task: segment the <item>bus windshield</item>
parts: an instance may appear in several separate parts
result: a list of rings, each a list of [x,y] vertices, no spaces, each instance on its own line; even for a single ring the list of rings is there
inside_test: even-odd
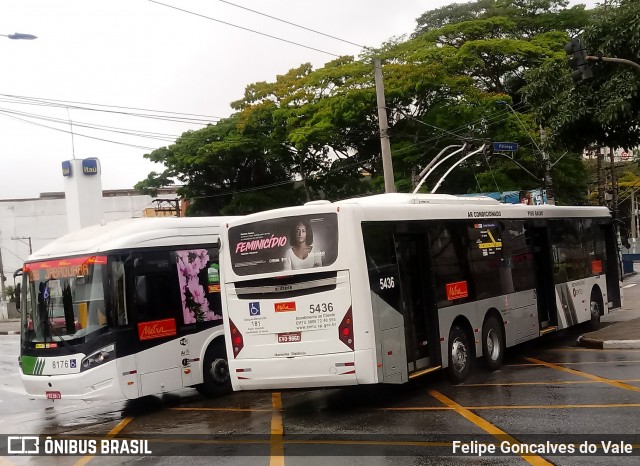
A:
[[[107,326],[104,297],[104,284],[106,276],[106,256],[85,256],[30,263],[25,265],[24,272],[25,305],[22,314],[22,328],[24,345],[75,339],[91,336]]]

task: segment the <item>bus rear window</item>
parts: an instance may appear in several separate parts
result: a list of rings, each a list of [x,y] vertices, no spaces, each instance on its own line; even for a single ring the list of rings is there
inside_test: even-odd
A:
[[[229,249],[233,271],[238,275],[242,276],[328,266],[336,261],[338,245],[337,215],[332,213],[276,218],[229,228]]]

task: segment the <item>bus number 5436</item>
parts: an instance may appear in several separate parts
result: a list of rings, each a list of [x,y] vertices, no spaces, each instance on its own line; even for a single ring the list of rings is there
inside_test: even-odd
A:
[[[320,304],[310,304],[310,313],[318,313],[333,312],[333,304],[331,303],[322,303]]]
[[[380,278],[380,289],[382,290],[387,289],[391,289],[395,287],[394,278],[395,277],[387,277],[385,278]]]

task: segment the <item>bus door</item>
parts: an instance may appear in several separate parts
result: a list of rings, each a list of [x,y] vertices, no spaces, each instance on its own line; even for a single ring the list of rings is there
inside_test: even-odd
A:
[[[394,238],[396,252],[401,299],[401,311],[403,315],[405,324],[405,338],[409,378],[414,373],[439,364],[438,320],[430,271],[430,256],[427,245],[427,233],[403,234],[395,233]]]
[[[613,224],[601,225],[604,232],[606,253],[605,270],[607,285],[607,297],[609,302],[613,308],[621,307],[620,276],[620,263],[617,234],[616,229]],[[603,304],[607,306],[608,302]]]
[[[553,263],[551,255],[551,249],[547,224],[541,221],[534,221],[530,223],[525,223],[526,233],[528,243],[532,246],[535,270],[537,303],[538,315],[540,329],[557,326],[557,311],[553,270]]]

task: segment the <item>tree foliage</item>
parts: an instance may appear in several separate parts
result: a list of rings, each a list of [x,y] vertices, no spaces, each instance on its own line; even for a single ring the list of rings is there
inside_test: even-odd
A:
[[[182,185],[181,194],[194,200],[194,213],[244,213],[321,198],[335,199],[384,190],[372,59],[377,56],[383,61],[384,84],[396,188],[405,192],[413,190],[416,175],[445,147],[471,141],[476,149],[486,140],[520,142],[517,163],[506,157],[472,157],[444,181],[438,192],[457,193],[538,188],[543,182],[543,161],[538,123],[521,100],[520,93],[529,72],[558,60],[569,35],[585,25],[589,15],[582,5],[568,8],[565,0],[480,0],[469,3],[450,5],[424,13],[417,21],[417,28],[410,37],[393,39],[374,50],[365,50],[359,58],[343,56],[315,69],[307,63],[276,77],[275,81],[248,84],[243,97],[231,103],[235,113],[217,124],[183,134],[175,143],[145,156],[166,166],[162,173],[152,173],[136,187],[150,192],[175,181]],[[557,163],[558,195],[568,202],[580,201],[585,189],[578,153],[568,153]],[[422,189],[431,190],[451,163],[436,170]]]

